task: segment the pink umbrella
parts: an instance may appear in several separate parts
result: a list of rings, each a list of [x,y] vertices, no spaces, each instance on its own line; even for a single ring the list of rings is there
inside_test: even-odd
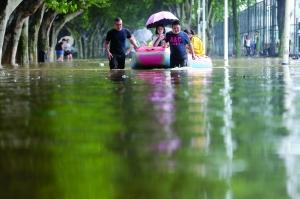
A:
[[[166,11],[162,11],[151,15],[148,19],[146,25],[147,28],[152,28],[157,26],[158,25],[168,25],[175,21],[179,21],[179,19],[174,15],[170,12]]]

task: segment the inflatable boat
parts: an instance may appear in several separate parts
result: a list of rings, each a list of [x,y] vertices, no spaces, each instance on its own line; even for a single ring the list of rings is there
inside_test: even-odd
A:
[[[133,55],[131,63],[132,67],[132,68],[136,69],[163,68],[168,68],[170,65],[170,51],[168,48],[158,47],[140,47]]]
[[[169,48],[157,47],[140,47],[133,55],[131,62],[131,65],[133,69],[144,69],[163,68],[170,68],[170,50]],[[188,67],[193,68],[211,68],[212,66],[212,60],[208,57],[198,57],[197,56],[195,60],[193,60],[190,54],[188,56]]]
[[[211,68],[212,66],[212,61],[210,57],[205,56],[201,57],[196,57],[193,61],[191,54],[189,54],[188,57],[188,64],[187,62],[188,67],[195,68],[195,69],[200,68]]]

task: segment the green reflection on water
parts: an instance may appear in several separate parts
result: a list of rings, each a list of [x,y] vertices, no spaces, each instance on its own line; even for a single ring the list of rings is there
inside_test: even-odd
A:
[[[1,76],[0,87],[1,124],[0,133],[0,186],[0,198],[147,198],[227,198],[281,198],[289,198],[286,188],[286,166],[277,154],[281,139],[289,134],[282,118],[286,111],[285,104],[285,84],[281,68],[265,66],[246,68],[233,67],[229,69],[229,87],[226,87],[224,69],[216,67],[212,72],[168,71],[161,70],[143,71],[110,71],[88,66],[83,66],[70,66],[59,68],[49,68],[30,70],[8,70]]]

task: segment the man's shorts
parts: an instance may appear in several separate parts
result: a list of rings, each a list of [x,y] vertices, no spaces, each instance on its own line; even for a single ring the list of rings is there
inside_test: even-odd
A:
[[[126,58],[125,54],[113,54],[113,56],[112,58],[109,62],[110,69],[124,69],[125,67],[125,56]]]
[[[64,50],[57,50],[56,53],[57,57],[63,56],[64,54]]]
[[[171,56],[170,61],[170,66],[171,68],[178,67],[183,67],[187,66],[187,60],[186,58],[182,59],[172,58]]]

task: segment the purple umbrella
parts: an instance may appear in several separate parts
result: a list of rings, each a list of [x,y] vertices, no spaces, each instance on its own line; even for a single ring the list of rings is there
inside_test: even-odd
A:
[[[151,15],[148,19],[146,25],[147,28],[152,28],[157,26],[158,25],[163,25],[165,26],[170,24],[175,21],[179,21],[179,19],[174,15],[170,12],[166,11],[162,11]]]

